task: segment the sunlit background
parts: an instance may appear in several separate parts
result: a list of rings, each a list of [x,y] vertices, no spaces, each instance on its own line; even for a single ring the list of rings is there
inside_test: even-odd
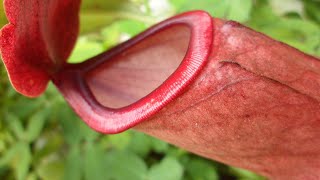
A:
[[[248,171],[224,165],[220,163],[207,160],[172,146],[164,142],[134,131],[128,131],[118,135],[101,135],[91,130],[75,115],[52,85],[49,86],[45,94],[35,99],[28,99],[16,93],[11,87],[2,63],[0,65],[0,179],[34,180],[38,179],[51,180],[61,179],[74,180],[82,179],[91,180],[107,179],[118,180],[204,180],[227,179],[264,179]],[[83,0],[81,15],[81,33],[74,51],[68,62],[77,63],[102,52],[134,36],[148,27],[166,18],[183,11],[198,9],[206,10],[216,17],[238,21],[258,31],[265,33],[274,38],[287,43],[307,53],[320,56],[320,1],[314,0],[184,0]],[[0,5],[0,26],[4,25],[6,21],[2,5]]]

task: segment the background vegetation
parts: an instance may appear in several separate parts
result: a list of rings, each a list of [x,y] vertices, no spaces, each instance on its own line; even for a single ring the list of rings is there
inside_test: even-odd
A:
[[[264,179],[250,172],[207,160],[172,146],[164,142],[134,131],[128,131],[118,135],[101,135],[91,130],[75,115],[51,84],[45,94],[36,99],[28,99],[16,93],[11,87],[2,63],[0,65],[0,179],[43,179],[47,180],[64,179],[81,179],[96,180],[103,179],[126,180],[178,180],[183,179],[192,180],[237,179]],[[208,11],[214,16],[238,21],[248,26],[294,46],[301,50],[314,55],[320,56],[320,1],[314,0],[197,0],[83,0],[81,15],[81,35],[69,62],[79,62],[101,52],[137,34],[153,24],[177,13],[188,10],[201,9]],[[7,22],[0,4],[0,26]]]

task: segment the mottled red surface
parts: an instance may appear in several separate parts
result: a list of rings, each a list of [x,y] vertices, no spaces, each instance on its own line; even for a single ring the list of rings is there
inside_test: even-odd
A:
[[[64,64],[72,49],[77,38],[79,25],[78,15],[80,3],[80,0],[51,0],[47,1],[41,0],[4,0],[4,6],[7,17],[10,23],[1,29],[0,36],[0,44],[1,54],[13,87],[19,92],[25,96],[34,97],[39,95],[44,91],[52,73]]]
[[[142,131],[200,155],[236,166],[249,169],[275,179],[320,179],[320,173],[320,76],[320,61],[293,48],[269,38],[234,22],[224,22],[215,18],[214,44],[209,62],[193,84],[189,86],[185,93],[169,104],[152,118],[138,125],[136,129]]]
[[[131,127],[164,140],[202,156],[229,164],[249,169],[275,179],[320,179],[320,60],[234,22],[212,19],[207,13],[200,11],[189,12],[164,21],[129,41],[81,64],[69,65],[65,61],[73,46],[78,30],[78,13],[80,1],[71,0],[47,1],[5,0],[5,7],[10,24],[3,28],[0,35],[0,49],[13,86],[22,94],[33,97],[43,92],[48,81],[52,80],[72,107],[89,126],[98,131],[105,133],[119,133]]]

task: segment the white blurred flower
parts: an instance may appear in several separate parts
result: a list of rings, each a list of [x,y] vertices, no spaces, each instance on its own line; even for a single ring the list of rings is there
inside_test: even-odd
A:
[[[271,0],[270,2],[273,9],[278,15],[283,15],[290,12],[295,12],[301,15],[303,14],[303,3],[299,0]]]
[[[169,1],[167,0],[149,0],[149,7],[151,11],[151,15],[156,17],[160,19],[162,19],[166,18],[171,15],[172,9],[172,7]]]

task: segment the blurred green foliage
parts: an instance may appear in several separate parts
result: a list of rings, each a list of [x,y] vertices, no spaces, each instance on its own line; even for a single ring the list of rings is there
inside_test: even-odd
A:
[[[1,27],[7,23],[7,20],[5,16],[4,11],[3,5],[1,2],[0,7],[0,25]]]
[[[0,179],[9,179],[28,180],[39,179],[50,180],[61,179],[76,180],[81,179],[96,180],[103,179],[126,180],[178,180],[182,179],[189,180],[240,179],[265,179],[248,171],[224,165],[217,162],[207,160],[172,146],[159,140],[135,131],[128,131],[118,135],[101,135],[89,129],[74,113],[51,84],[45,94],[36,99],[29,99],[17,94],[10,85],[4,68],[1,63],[0,76]],[[210,12],[213,16],[238,21],[313,55],[320,56],[320,2],[316,0],[227,0],[223,1],[217,0],[107,0],[83,0],[81,12],[81,36],[69,61],[75,63],[79,62],[106,50],[119,43],[128,39],[161,20],[180,12],[195,9],[202,9]],[[4,25],[6,21],[1,4],[0,7],[0,26]]]

